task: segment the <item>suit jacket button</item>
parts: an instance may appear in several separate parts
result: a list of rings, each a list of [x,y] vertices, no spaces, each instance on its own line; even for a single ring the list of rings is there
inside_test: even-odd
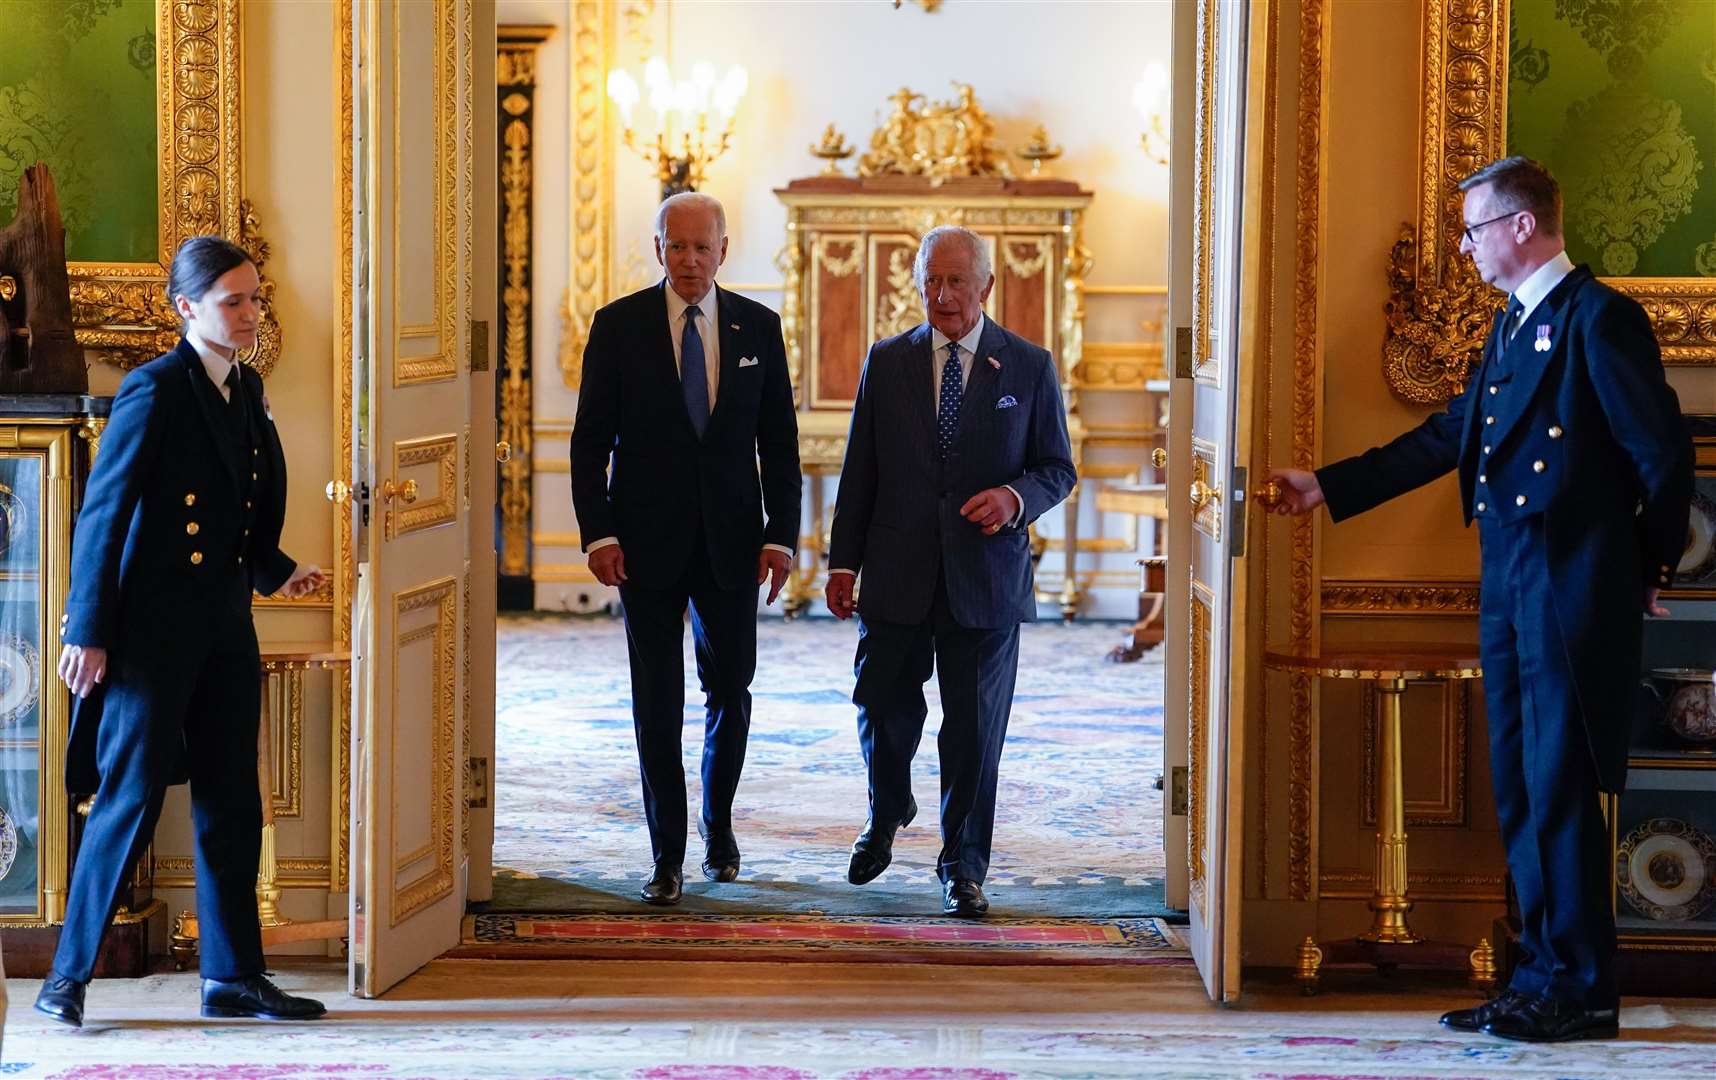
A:
[[[1546,468],[1546,463],[1540,459],[1533,462],[1532,468],[1535,473],[1543,473]]]
[[[1496,419],[1492,416],[1486,416],[1485,421],[1486,425],[1493,425]]]
[[[192,551],[190,558],[191,565],[199,565],[203,560],[203,554],[199,551]]]
[[[188,493],[183,497],[184,505],[188,507],[194,506],[196,501],[196,495],[193,493]]]
[[[1479,484],[1483,484],[1487,483],[1487,474],[1479,474],[1477,477],[1477,481]]]
[[[1486,503],[1481,501],[1476,504],[1476,510],[1481,513],[1487,509]]]
[[[1492,448],[1489,444],[1482,447],[1484,455],[1487,455],[1491,453]]]
[[[1488,392],[1492,395],[1498,394],[1498,388],[1495,384],[1488,387]]]
[[[1526,505],[1528,500],[1526,494],[1521,494],[1516,497],[1516,506],[1520,506],[1522,507]]]
[[[192,521],[186,524],[186,533],[193,536],[197,535],[200,530],[199,523]]]
[[[1558,425],[1551,425],[1547,431],[1548,437],[1552,439],[1559,439],[1563,434],[1563,428]]]

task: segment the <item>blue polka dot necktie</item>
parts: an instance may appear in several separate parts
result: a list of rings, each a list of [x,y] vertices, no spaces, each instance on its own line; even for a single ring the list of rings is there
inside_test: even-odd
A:
[[[950,342],[947,346],[947,359],[943,365],[938,402],[938,459],[945,461],[950,453],[957,432],[962,395],[961,370],[957,343]]]
[[[695,307],[688,307],[686,311],[681,353],[681,379],[683,396],[689,418],[698,437],[702,439],[709,420],[710,408],[704,348],[695,317],[701,312]]]

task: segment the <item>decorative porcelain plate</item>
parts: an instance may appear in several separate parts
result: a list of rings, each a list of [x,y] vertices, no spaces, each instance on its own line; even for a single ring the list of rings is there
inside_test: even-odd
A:
[[[1677,569],[1677,575],[1689,581],[1697,581],[1709,575],[1716,567],[1716,503],[1702,493],[1695,492],[1692,500],[1686,547]]]
[[[5,556],[15,538],[21,534],[27,523],[26,509],[24,504],[6,484],[0,483],[0,559]]]
[[[1663,721],[1675,735],[1694,743],[1709,744],[1716,741],[1716,687],[1709,682],[1700,684],[1682,685],[1670,698],[1665,708]]]
[[[0,807],[0,881],[8,876],[14,864],[18,852],[19,838],[16,825],[4,809]]]
[[[1699,828],[1674,818],[1654,818],[1633,829],[1620,844],[1616,856],[1616,879],[1619,892],[1639,914],[1656,921],[1679,921],[1699,918],[1716,900],[1716,841]]]
[[[30,642],[13,633],[0,631],[0,727],[9,726],[28,714],[37,702],[40,686],[38,653]]]

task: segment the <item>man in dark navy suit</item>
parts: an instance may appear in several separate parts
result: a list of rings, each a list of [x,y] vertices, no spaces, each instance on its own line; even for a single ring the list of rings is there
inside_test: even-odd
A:
[[[251,593],[304,595],[326,580],[319,568],[298,565],[278,548],[287,503],[285,457],[257,374],[234,359],[257,340],[260,280],[246,253],[217,236],[188,239],[175,257],[168,292],[185,324],[179,347],[126,375],[115,398],[76,526],[59,674],[79,699],[68,749],[67,786],[72,795],[96,795],[76,859],[54,963],[35,1006],[61,1022],[81,1026],[85,990],[126,877],[151,839],[167,787],[189,780],[195,833],[203,1015],[307,1019],[323,1014],[320,1003],[284,994],[266,978],[255,889],[263,814],[257,775],[260,659],[251,610]]]
[[[1482,553],[1480,641],[1498,818],[1521,914],[1522,958],[1507,992],[1493,1002],[1443,1015],[1444,1025],[1527,1041],[1609,1038],[1618,1033],[1618,996],[1611,965],[1616,947],[1610,888],[1611,850],[1600,794],[1624,789],[1632,690],[1641,664],[1642,616],[1667,614],[1657,603],[1684,546],[1692,487],[1692,446],[1644,309],[1571,263],[1564,250],[1560,189],[1545,168],[1527,158],[1497,160],[1465,179],[1463,244],[1485,281],[1512,294],[1488,338],[1480,368],[1447,409],[1391,443],[1316,471],[1278,470],[1273,475],[1288,492],[1278,510],[1303,514],[1324,503],[1338,522],[1458,468],[1467,523],[1477,519]]]
[[[1027,526],[1070,494],[1076,479],[1056,370],[1048,352],[985,318],[982,308],[994,285],[989,252],[981,237],[963,228],[942,225],[923,236],[913,268],[929,321],[873,346],[865,363],[853,413],[832,528],[826,603],[838,618],[861,615],[855,689],[860,741],[869,773],[869,820],[853,846],[848,879],[862,885],[889,866],[895,832],[916,815],[909,771],[928,712],[922,686],[938,666],[944,716],[940,733],[943,911],[961,917],[981,917],[990,906],[982,890],[991,851],[998,771],[1016,678],[1020,623],[1036,615]],[[858,575],[865,586],[854,603]]]
[[[755,670],[757,590],[768,579],[772,604],[786,579],[799,533],[801,482],[793,398],[778,315],[762,305],[714,285],[728,246],[723,207],[708,195],[685,193],[664,201],[656,217],[655,250],[666,280],[615,302],[596,312],[584,356],[584,374],[571,441],[571,482],[584,549],[597,580],[620,589],[627,627],[636,734],[654,866],[641,898],[656,905],[679,902],[688,830],[681,738],[684,722],[683,617],[690,602],[697,668],[706,702],[700,830],[706,842],[703,874],[711,881],[735,881],[741,858],[732,823],[732,804],[743,765],[752,703],[749,688]]]

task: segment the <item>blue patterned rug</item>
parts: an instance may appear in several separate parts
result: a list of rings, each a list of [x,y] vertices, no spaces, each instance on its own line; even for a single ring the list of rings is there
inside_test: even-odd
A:
[[[988,887],[999,909],[1009,895],[1040,900],[1023,907],[1069,914],[1153,914],[1161,911],[1162,845],[1161,794],[1152,787],[1162,768],[1162,668],[1159,648],[1136,664],[1112,664],[1103,658],[1124,632],[1119,625],[1043,623],[1023,627],[1018,685],[1001,771],[995,843]],[[650,861],[633,738],[623,623],[607,617],[503,616],[499,625],[496,790],[496,897],[489,910],[627,910]],[[922,910],[935,884],[938,696],[934,678],[926,688],[931,713],[912,775],[923,816],[899,836],[891,869],[864,891],[844,882],[850,844],[866,815],[865,780],[850,697],[856,625],[825,619],[786,622],[766,617],[759,626],[759,658],[748,759],[733,813],[744,865],[740,886],[708,886],[695,873],[701,845],[691,837],[687,906],[704,897],[738,902],[746,909],[890,914],[907,895],[910,910]],[[684,755],[691,807],[698,806],[702,711],[687,634],[687,701]]]

